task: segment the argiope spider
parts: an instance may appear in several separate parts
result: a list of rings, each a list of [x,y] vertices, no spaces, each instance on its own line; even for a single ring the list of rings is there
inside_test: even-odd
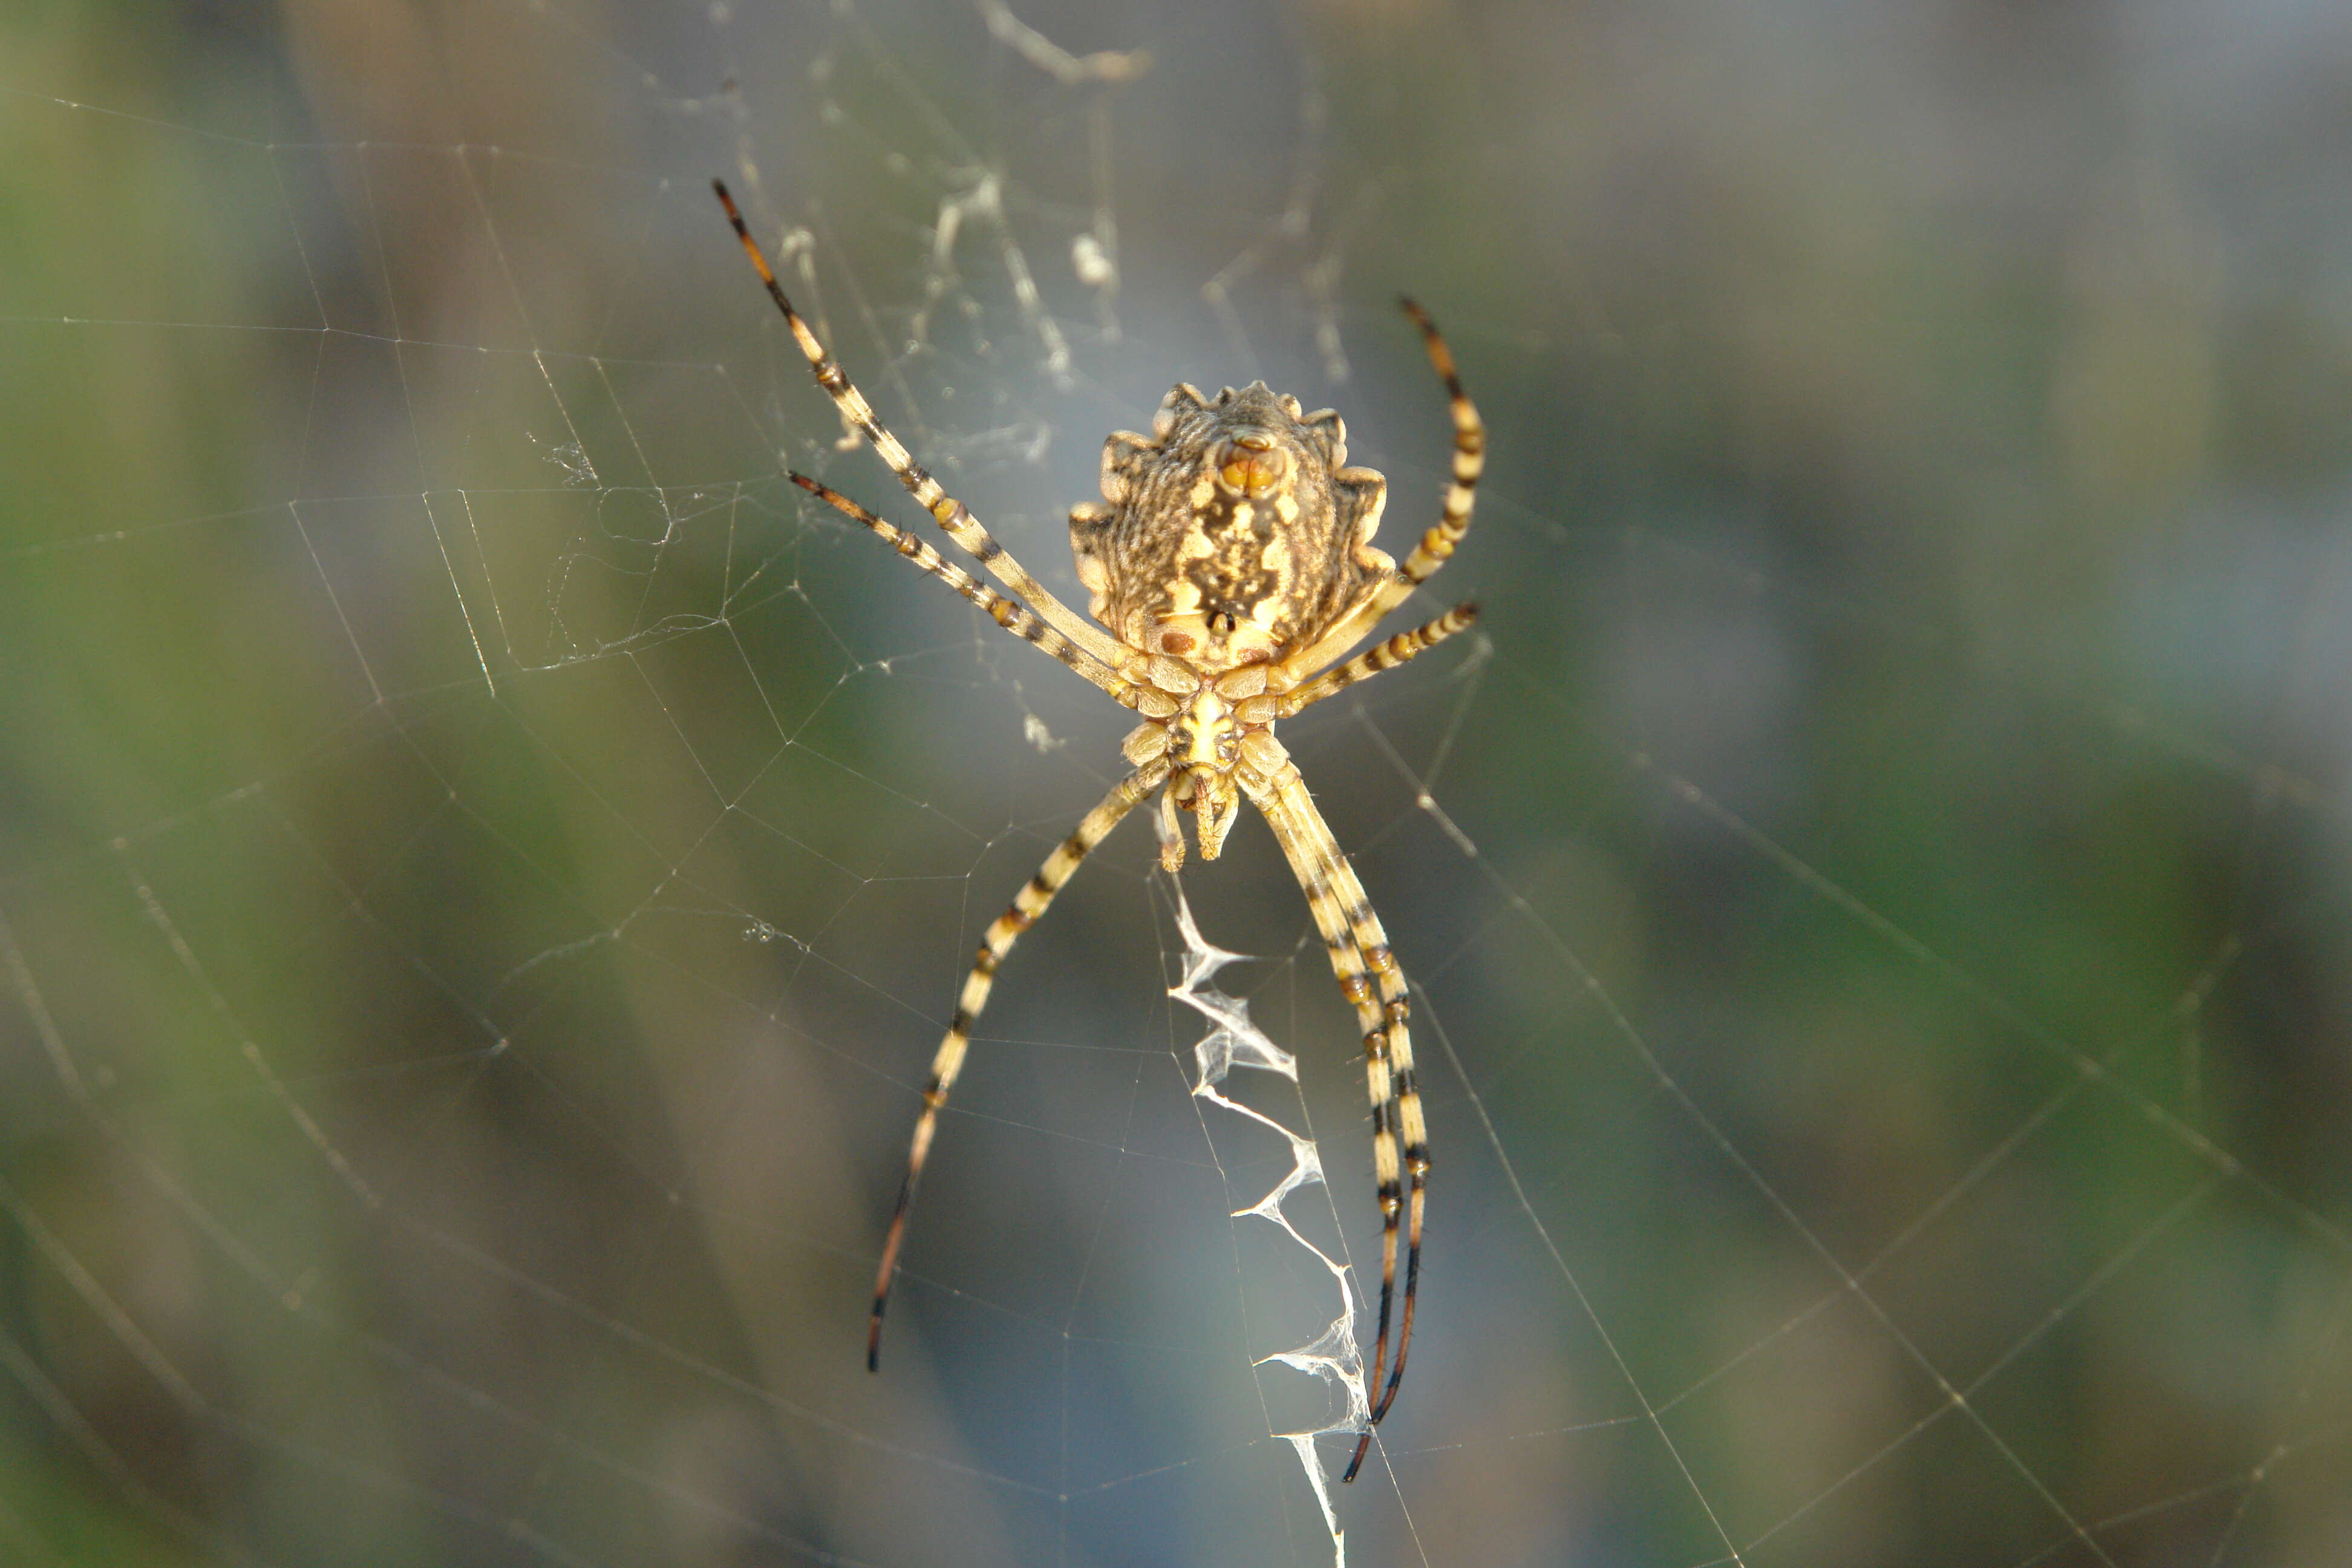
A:
[[[874,1287],[866,1360],[877,1370],[882,1323],[910,1207],[944,1106],[1002,961],[1088,855],[1131,810],[1158,790],[1162,866],[1177,870],[1185,853],[1177,811],[1193,812],[1201,858],[1216,859],[1244,795],[1264,813],[1302,889],[1363,1033],[1382,1238],[1381,1291],[1370,1387],[1381,1387],[1391,1325],[1401,1216],[1408,1254],[1395,1361],[1344,1478],[1352,1481],[1399,1387],[1413,1324],[1429,1157],[1409,1037],[1408,988],[1375,911],[1272,726],[1353,684],[1402,664],[1472,624],[1477,609],[1469,604],[1339,662],[1451,556],[1470,523],[1486,435],[1435,326],[1412,300],[1402,300],[1450,396],[1455,452],[1442,513],[1402,566],[1371,544],[1387,495],[1381,474],[1346,465],[1344,426],[1335,411],[1309,413],[1261,382],[1210,398],[1181,383],[1161,402],[1150,437],[1118,431],[1104,446],[1100,500],[1070,512],[1076,574],[1090,593],[1090,626],[1036,582],[970,513],[911,458],[790,303],[722,182],[712,182],[730,223],[824,390],[918,502],[1013,598],[988,587],[925,542],[812,478],[791,472],[793,481],[872,531],[1015,635],[1043,649],[1145,720],[1122,744],[1133,768],[1054,851],[985,934],[934,1059]]]

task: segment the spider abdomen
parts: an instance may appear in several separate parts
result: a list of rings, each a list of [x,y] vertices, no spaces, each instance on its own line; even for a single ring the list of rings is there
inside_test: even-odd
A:
[[[1239,392],[1225,388],[1213,403],[1190,385],[1178,384],[1160,405],[1151,437],[1122,431],[1105,442],[1101,501],[1072,510],[1072,542],[1079,576],[1091,594],[1090,613],[1129,647],[1181,657],[1211,675],[1252,663],[1276,660],[1312,644],[1393,574],[1393,561],[1370,545],[1385,500],[1385,481],[1375,470],[1347,467],[1343,426],[1330,410],[1303,416],[1297,401],[1256,383]]]

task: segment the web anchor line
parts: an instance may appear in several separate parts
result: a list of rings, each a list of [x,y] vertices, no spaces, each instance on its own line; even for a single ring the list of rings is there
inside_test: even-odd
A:
[[[1344,1531],[1338,1522],[1329,1478],[1315,1443],[1326,1436],[1357,1436],[1370,1432],[1370,1414],[1361,1349],[1354,1331],[1357,1306],[1349,1266],[1330,1257],[1297,1229],[1283,1208],[1286,1198],[1302,1187],[1327,1184],[1318,1147],[1311,1137],[1302,1137],[1261,1112],[1224,1096],[1220,1087],[1235,1067],[1270,1071],[1297,1083],[1296,1058],[1273,1041],[1249,1016],[1248,1002],[1212,988],[1208,984],[1222,968],[1244,957],[1207,944],[1198,930],[1180,880],[1171,874],[1176,922],[1185,942],[1182,978],[1167,994],[1203,1015],[1213,1027],[1192,1047],[1196,1069],[1192,1095],[1273,1131],[1288,1142],[1293,1158],[1289,1170],[1275,1186],[1253,1205],[1233,1211],[1232,1218],[1260,1217],[1275,1225],[1329,1271],[1339,1292],[1338,1314],[1306,1344],[1260,1357],[1254,1365],[1278,1363],[1343,1390],[1346,1408],[1327,1426],[1310,1430],[1273,1434],[1293,1447],[1312,1490],[1332,1543],[1334,1568],[1344,1568]]]

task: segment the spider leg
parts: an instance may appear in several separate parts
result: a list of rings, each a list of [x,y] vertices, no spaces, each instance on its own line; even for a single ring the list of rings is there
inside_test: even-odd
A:
[[[794,471],[786,470],[793,482],[877,534],[921,571],[940,580],[1009,631],[1050,655],[1129,708],[1137,707],[1139,689],[1045,623],[1024,605],[989,588],[919,538],[896,527],[822,482]]]
[[[983,527],[962,502],[948,495],[876,416],[870,405],[789,301],[723,182],[713,180],[713,189],[744,249],[812,368],[815,379],[845,417],[875,449],[892,473],[948,533],[1004,587],[1024,601],[1056,631],[1108,666],[1118,663],[1118,646],[1107,634],[1085,621],[1035,580]]]
[[[1418,586],[1443,567],[1470,527],[1477,482],[1483,471],[1486,433],[1482,418],[1461,385],[1451,353],[1432,320],[1416,301],[1403,297],[1399,305],[1421,330],[1431,363],[1446,386],[1454,430],[1454,450],[1450,485],[1445,492],[1440,521],[1425,532],[1393,580],[1374,601],[1373,616],[1382,616],[1402,603]]]
[[[1418,1090],[1409,1030],[1410,1003],[1404,978],[1370,900],[1294,767],[1283,787],[1285,801],[1301,830],[1305,848],[1318,860],[1333,891],[1345,905],[1345,915],[1368,968],[1377,979],[1385,1023],[1393,1100],[1391,1120],[1402,1146],[1406,1191],[1406,1268],[1395,1358],[1369,1420],[1375,1426],[1383,1418],[1398,1393],[1414,1324],[1429,1158],[1425,1121]],[[1389,1294],[1394,1251],[1393,1218],[1384,1241],[1383,1306]],[[1342,1479],[1352,1480],[1369,1447],[1371,1434],[1368,1428]],[[1381,1345],[1376,1345],[1373,1381],[1379,1381]]]
[[[1473,624],[1479,614],[1475,604],[1464,604],[1420,627],[1398,635],[1356,656],[1345,664],[1334,667],[1280,698],[1276,710],[1277,719],[1287,718],[1351,685],[1403,664]]]
[[[1446,387],[1455,434],[1450,484],[1444,493],[1440,521],[1427,530],[1399,570],[1335,628],[1291,662],[1297,672],[1310,675],[1340,658],[1446,563],[1471,525],[1477,482],[1483,471],[1486,433],[1481,417],[1461,384],[1451,353],[1432,320],[1416,301],[1403,297],[1400,306],[1422,331],[1430,361]]]
[[[913,1197],[928,1158],[940,1114],[963,1063],[972,1028],[990,994],[995,972],[1022,932],[1039,919],[1084,859],[1169,773],[1170,763],[1156,761],[1120,780],[1045,861],[1005,911],[989,926],[962,987],[956,1010],[936,1052],[911,1143],[907,1168],[886,1237],[874,1287],[867,1357],[868,1371],[878,1371],[878,1350],[883,1321]]]
[[[1383,1220],[1381,1294],[1373,1364],[1367,1390],[1381,1383],[1391,1320],[1401,1210],[1407,1210],[1407,1263],[1396,1361],[1368,1417],[1371,1425],[1383,1418],[1398,1390],[1413,1321],[1429,1157],[1424,1122],[1414,1079],[1409,1033],[1410,1007],[1404,980],[1369,899],[1318,810],[1295,766],[1286,764],[1272,784],[1254,795],[1285,851],[1324,939],[1343,994],[1356,1005],[1364,1034],[1379,1200]],[[1369,1425],[1342,1481],[1353,1480],[1372,1436]],[[1403,1194],[1401,1189],[1397,1141],[1402,1142]]]

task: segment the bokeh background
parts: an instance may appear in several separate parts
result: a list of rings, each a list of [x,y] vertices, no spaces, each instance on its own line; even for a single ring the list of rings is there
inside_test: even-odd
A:
[[[2352,1561],[2352,967],[2345,839],[2352,697],[2352,15],[2334,5],[1976,0],[1260,5],[311,0],[169,6],[19,0],[0,29],[0,1559],[32,1563],[1321,1563],[1334,1552],[1286,1433],[1329,1416],[1328,1391],[1266,1357],[1328,1321],[1331,1281],[1245,1208],[1288,1166],[1278,1140],[1194,1099],[1171,889],[1129,826],[1007,964],[919,1207],[880,1377],[862,1369],[864,1297],[929,1053],[981,926],[1113,776],[1123,715],[778,482],[789,460],[919,522],[809,385],[707,195],[721,173],[883,414],[1053,587],[1075,595],[1060,517],[1172,380],[1272,383],[1348,416],[1357,458],[1389,474],[1391,547],[1425,525],[1447,460],[1444,405],[1390,300],[1409,288],[1444,322],[1494,437],[1477,531],[1419,611],[1475,595],[1479,631],[1286,731],[1412,974],[1437,1168],[1413,1370],[1365,1477],[1336,1500],[1354,1563],[2306,1565]],[[1362,1263],[1377,1243],[1351,1027],[1271,839],[1255,821],[1183,885],[1237,992],[1301,1065],[1234,1092],[1318,1140],[1333,1184],[1292,1198],[1303,1231]]]

